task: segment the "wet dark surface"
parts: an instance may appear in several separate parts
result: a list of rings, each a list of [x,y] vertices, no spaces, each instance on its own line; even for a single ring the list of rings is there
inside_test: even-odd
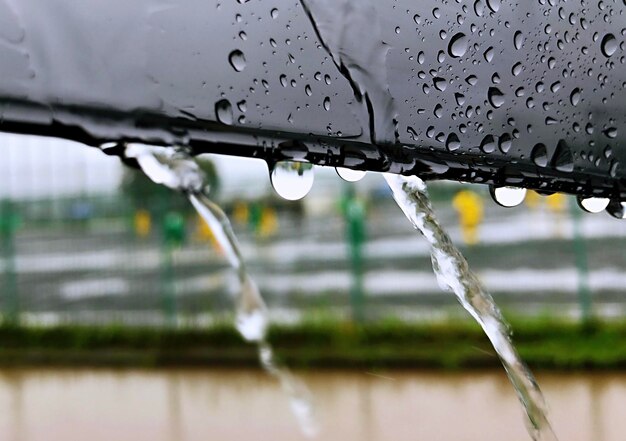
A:
[[[562,3],[478,0],[470,4],[449,2],[369,1],[292,0],[232,2],[154,0],[87,3],[2,0],[0,4],[1,48],[0,102],[2,106],[1,130],[61,136],[96,145],[112,141],[131,140],[164,145],[188,145],[195,151],[261,157],[270,161],[288,158],[323,164],[420,175],[427,179],[452,179],[625,199],[625,61],[626,7],[622,0]]]

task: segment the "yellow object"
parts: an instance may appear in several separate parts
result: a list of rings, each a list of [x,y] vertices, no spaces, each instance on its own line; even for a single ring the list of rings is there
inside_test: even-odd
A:
[[[453,206],[459,214],[459,218],[463,240],[466,244],[471,245],[475,244],[479,242],[478,228],[483,219],[483,202],[481,197],[476,193],[470,190],[460,190],[454,197],[452,201]]]
[[[151,217],[150,213],[146,210],[140,209],[135,212],[134,219],[134,227],[136,235],[141,238],[145,238],[150,234],[151,230]]]
[[[248,223],[250,214],[248,206],[245,202],[237,202],[234,207],[233,213],[233,217],[234,221],[240,225],[244,225]]]
[[[542,197],[536,192],[532,190],[528,190],[526,196],[524,200],[525,204],[531,209],[536,209],[540,206],[542,201]]]
[[[565,195],[561,193],[556,193],[547,197],[546,198],[546,203],[551,212],[558,213],[564,212],[567,208],[567,200]]]
[[[274,209],[270,207],[267,207],[263,209],[258,229],[258,234],[261,238],[265,238],[270,237],[274,235],[278,229],[278,218]]]

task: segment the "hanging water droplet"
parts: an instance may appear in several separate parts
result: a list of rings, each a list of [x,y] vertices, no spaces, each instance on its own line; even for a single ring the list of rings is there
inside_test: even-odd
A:
[[[490,87],[488,90],[488,100],[493,107],[497,108],[501,107],[504,103],[505,102],[504,95],[498,88],[494,87]]]
[[[626,202],[621,202],[618,200],[611,200],[606,209],[607,212],[612,216],[618,219],[626,219]]]
[[[366,175],[366,171],[361,170],[357,170],[341,167],[337,167],[335,168],[337,175],[347,182],[356,182],[362,179]]]
[[[242,51],[238,50],[233,50],[229,56],[229,62],[235,71],[240,72],[245,69],[246,63],[245,57]]]
[[[468,39],[465,34],[461,33],[456,33],[450,40],[448,47],[448,52],[451,57],[455,58],[462,57],[466,53],[468,46]]]
[[[578,205],[584,210],[590,213],[598,213],[606,209],[610,202],[609,198],[600,198],[592,197],[586,198],[579,196],[577,198]]]
[[[604,56],[611,57],[615,53],[618,48],[618,44],[616,39],[613,34],[608,33],[604,36],[601,42],[601,50]]]
[[[547,149],[545,145],[541,143],[537,143],[533,148],[531,152],[531,159],[537,166],[542,167],[546,167],[548,164],[548,158]]]
[[[221,123],[227,125],[232,125],[233,121],[233,112],[232,107],[229,101],[225,99],[223,99],[216,102],[215,107],[215,112],[217,120]]]
[[[314,170],[312,164],[302,162],[280,161],[274,165],[271,171],[270,178],[272,186],[278,195],[287,200],[295,201],[301,199],[307,195],[313,186],[314,178]]]
[[[498,187],[491,185],[489,188],[490,194],[493,200],[499,205],[503,207],[510,208],[520,205],[524,200],[528,189],[523,188],[515,187],[508,186]]]

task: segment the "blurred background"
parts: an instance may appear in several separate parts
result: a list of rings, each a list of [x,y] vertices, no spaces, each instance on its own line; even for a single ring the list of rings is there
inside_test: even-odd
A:
[[[94,149],[62,140],[4,135],[0,139],[3,155],[0,167],[1,290],[0,306],[5,318],[33,324],[81,323],[123,323],[128,325],[203,324],[230,313],[237,282],[212,235],[184,197],[152,183],[143,174]],[[271,308],[274,320],[292,322],[311,314],[328,314],[360,321],[392,317],[404,319],[441,319],[461,312],[454,297],[440,291],[433,276],[427,246],[397,208],[381,176],[372,173],[354,185],[341,180],[332,168],[317,168],[313,191],[300,202],[283,201],[271,188],[265,163],[254,159],[219,156],[201,156],[200,161],[211,181],[211,196],[228,212],[251,270]],[[435,181],[429,188],[439,218],[503,309],[514,314],[544,314],[575,317],[620,317],[625,313],[626,261],[626,224],[603,214],[593,215],[582,212],[570,197],[559,194],[545,197],[530,191],[523,205],[507,210],[493,203],[485,186]]]
[[[152,184],[143,174],[92,148],[61,140],[2,134],[0,170],[0,361],[5,368],[0,369],[0,427],[10,441],[44,439],[101,439],[141,437],[172,440],[254,436],[261,439],[301,439],[286,400],[271,379],[254,370],[255,355],[228,332],[238,283],[213,236],[183,196]],[[450,293],[441,292],[432,271],[427,245],[399,211],[381,176],[372,173],[356,184],[341,181],[333,169],[317,168],[313,191],[300,202],[284,201],[272,190],[263,161],[210,155],[198,158],[211,183],[211,196],[229,214],[251,272],[260,287],[277,328],[271,335],[282,358],[301,369],[319,404],[326,439],[431,439],[527,439],[513,389],[508,385],[488,344]],[[496,206],[483,186],[438,181],[429,186],[437,214],[506,315],[513,320],[520,351],[532,365],[560,371],[541,376],[563,440],[620,439],[623,427],[613,402],[626,396],[626,376],[616,371],[625,365],[626,263],[626,224],[603,214],[585,214],[570,196],[529,193],[523,205],[509,210]],[[166,372],[135,370],[139,366],[179,365],[238,366],[225,372],[172,369]],[[613,369],[610,376],[568,372],[587,367]],[[461,432],[442,423],[452,411],[463,421]],[[91,370],[93,365],[122,365],[131,370]],[[420,415],[420,427],[408,423],[414,410]],[[88,366],[57,371],[49,366]],[[267,412],[273,405],[283,412]],[[574,414],[579,424],[568,424]]]

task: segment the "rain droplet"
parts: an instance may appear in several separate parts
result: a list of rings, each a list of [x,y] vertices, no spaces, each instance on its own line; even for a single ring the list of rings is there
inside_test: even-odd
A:
[[[323,106],[326,111],[328,111],[330,110],[331,102],[329,97],[325,97],[323,101]]]
[[[527,191],[525,188],[521,188],[508,186],[498,187],[492,185],[489,188],[492,199],[499,205],[503,207],[510,208],[520,205],[524,201]]]
[[[278,15],[279,12],[277,8],[272,8],[270,12],[271,18],[275,19],[279,16]]]
[[[499,139],[499,148],[502,153],[507,153],[510,149],[512,145],[512,139],[510,135],[508,134],[503,134]]]
[[[572,172],[574,169],[574,161],[573,156],[569,147],[564,140],[560,140],[557,145],[557,147],[552,159],[552,164],[556,170],[564,172]]]
[[[548,158],[547,149],[545,145],[541,143],[537,143],[533,148],[531,152],[531,159],[537,166],[542,167],[546,167],[548,164]]]
[[[346,182],[356,182],[362,179],[366,175],[366,171],[349,169],[350,168],[339,167],[335,168],[337,174]]]
[[[498,108],[502,106],[503,105],[505,101],[504,99],[504,95],[498,88],[494,87],[490,87],[488,90],[488,99],[490,103],[494,108]]]
[[[233,121],[233,112],[232,107],[229,101],[225,99],[223,99],[216,102],[215,107],[215,112],[217,120],[221,123],[227,125],[232,125]]]
[[[229,56],[229,62],[235,71],[240,72],[244,69],[246,65],[246,61],[243,52],[239,50],[233,50]]]
[[[573,106],[577,106],[580,101],[581,97],[581,92],[579,88],[576,88],[571,92],[570,97],[570,101]]]
[[[612,56],[616,51],[618,47],[617,41],[613,34],[608,33],[604,36],[601,42],[601,51],[607,58]]]
[[[611,201],[607,198],[598,198],[592,197],[586,198],[578,196],[577,199],[578,205],[585,211],[592,213],[598,213],[606,209]]]
[[[466,53],[468,46],[468,40],[465,34],[461,33],[456,33],[450,40],[448,47],[448,52],[451,57],[455,58],[462,57]]]
[[[515,49],[519,50],[522,48],[524,41],[524,37],[521,31],[517,31],[514,35],[514,43]]]
[[[488,135],[483,138],[483,139],[480,146],[481,151],[485,153],[491,153],[495,151],[496,147],[496,143],[494,138],[492,135]]]
[[[433,83],[435,88],[440,91],[445,91],[447,86],[447,81],[443,78],[439,77],[435,77],[434,79],[433,77]]]
[[[493,47],[489,47],[484,53],[484,57],[486,61],[490,63],[493,59],[494,55],[494,51]]]
[[[460,93],[455,93],[455,98],[457,105],[462,106],[463,106],[466,100],[465,95],[464,95]]]
[[[494,13],[499,11],[501,3],[501,0],[487,0],[487,5]]]
[[[607,137],[611,139],[615,139],[617,136],[617,128],[613,127],[610,127],[603,131],[603,134]]]
[[[272,186],[278,195],[287,200],[295,201],[301,199],[307,195],[313,186],[314,178],[314,170],[312,164],[300,162],[282,161],[275,164],[271,171],[270,178]]]
[[[437,104],[435,107],[433,112],[436,117],[438,118],[442,118],[443,114],[443,108],[441,104]]]
[[[447,138],[446,143],[446,148],[451,152],[458,150],[461,146],[460,140],[459,140],[458,136],[454,133],[450,133]]]
[[[612,216],[618,219],[626,219],[626,202],[621,202],[617,200],[613,200],[607,205],[606,211]]]

